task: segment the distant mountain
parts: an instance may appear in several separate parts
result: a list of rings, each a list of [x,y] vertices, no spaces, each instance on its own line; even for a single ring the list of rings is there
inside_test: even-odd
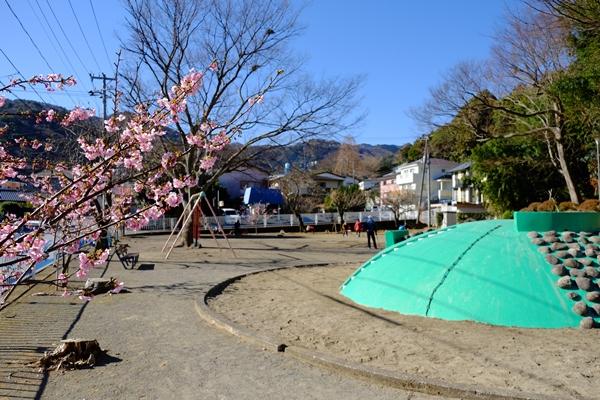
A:
[[[25,136],[29,141],[36,138],[41,141],[51,140],[55,145],[53,150],[49,153],[44,153],[43,157],[53,160],[61,160],[68,154],[72,160],[73,153],[78,153],[76,139],[82,129],[97,129],[102,126],[100,118],[93,118],[87,121],[84,127],[67,129],[56,123],[43,122],[38,124],[35,123],[36,115],[44,109],[52,108],[60,112],[68,112],[63,108],[28,100],[19,100],[15,101],[7,100],[5,106],[0,109],[0,126],[9,125],[9,130],[0,140],[8,146],[9,151],[19,154],[22,152],[12,139],[18,136]],[[261,152],[261,160],[258,160],[258,165],[271,171],[283,170],[284,163],[289,163],[296,167],[303,167],[317,164],[333,156],[340,146],[339,142],[331,140],[315,139],[287,146],[279,146],[265,145],[257,146]],[[393,155],[399,150],[401,146],[391,145],[381,145],[357,144],[358,153],[363,157],[369,157],[382,158]],[[40,156],[43,150],[41,149],[35,154],[27,154],[27,156]]]
[[[320,163],[333,157],[342,144],[334,140],[313,139],[306,142],[293,144],[284,147],[268,146],[263,146],[264,156],[261,161],[261,166],[272,171],[283,170],[284,163],[290,163],[293,167],[304,168],[316,165],[317,169]],[[381,159],[385,157],[394,156],[400,147],[395,145],[381,145],[357,144],[357,149],[361,157],[373,157]]]
[[[0,110],[0,126],[8,126],[8,130],[0,139],[5,147],[13,154],[26,157],[30,159],[41,156],[45,159],[54,161],[63,160],[68,156],[71,160],[75,160],[74,156],[80,154],[76,139],[84,130],[97,129],[102,126],[100,118],[94,117],[82,124],[68,128],[62,127],[59,123],[42,121],[36,124],[36,117],[43,110],[52,108],[61,115],[69,111],[61,107],[29,100],[7,100],[5,104]],[[23,137],[29,140],[37,139],[42,142],[50,141],[53,145],[53,149],[48,152],[42,147],[37,150],[27,149],[25,154],[13,140],[18,137]]]

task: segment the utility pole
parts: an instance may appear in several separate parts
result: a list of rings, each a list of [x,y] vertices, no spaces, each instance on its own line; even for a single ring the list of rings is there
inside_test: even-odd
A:
[[[427,171],[427,195],[428,211],[428,215],[427,219],[428,223],[428,227],[431,227],[431,168],[431,164],[429,150],[427,146],[427,141],[426,144],[426,155],[427,161],[426,159]]]
[[[107,81],[116,81],[116,77],[107,77],[105,73],[100,76],[95,76],[90,73],[90,78],[92,83],[96,80],[102,80],[102,90],[98,91],[90,90],[89,92],[90,96],[100,95],[103,101],[103,112],[102,131],[106,135],[106,130],[104,122],[107,118]],[[107,198],[107,194],[103,191],[101,198],[101,202],[100,206],[103,212],[106,208]],[[110,198],[108,200],[110,203]]]
[[[422,162],[421,183],[419,188],[419,192],[417,210],[416,223],[418,224],[420,220],[421,211],[421,207],[423,202],[423,191],[425,175],[426,171],[425,170],[427,166],[428,154],[428,136],[425,136],[425,141],[423,157]]]
[[[90,73],[90,78],[92,83],[96,80],[102,80],[102,90],[98,91],[94,91],[90,90],[89,93],[91,96],[98,95],[102,98],[103,102],[103,121],[106,121],[107,117],[107,81],[116,81],[116,77],[107,77],[105,73],[100,76],[95,76]],[[104,124],[103,127],[104,130]]]

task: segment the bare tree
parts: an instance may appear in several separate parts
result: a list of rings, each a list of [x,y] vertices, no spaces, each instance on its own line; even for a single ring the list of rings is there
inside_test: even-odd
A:
[[[383,203],[388,206],[389,206],[393,213],[396,226],[399,226],[400,222],[400,218],[403,214],[406,223],[406,213],[412,210],[416,210],[418,206],[418,196],[414,190],[405,190],[399,189],[387,193]]]
[[[175,125],[176,134],[163,137],[165,152],[174,147],[186,155],[174,170],[174,174],[188,174],[198,176],[200,190],[217,180],[220,175],[252,162],[261,156],[260,144],[281,146],[325,134],[336,134],[354,123],[348,117],[355,106],[358,79],[315,82],[301,72],[301,62],[289,52],[289,43],[300,31],[297,22],[299,12],[286,1],[272,0],[263,1],[253,0],[127,0],[129,37],[125,44],[129,69],[123,77],[128,87],[124,95],[131,105],[145,102],[151,92],[158,91],[168,99],[170,86],[192,67],[209,66],[204,75],[204,85],[198,94],[186,104],[183,118]],[[231,142],[228,151],[220,153],[219,158],[209,173],[200,175],[198,165],[214,161],[215,152],[190,150],[189,137],[211,138],[221,134],[227,142]],[[184,197],[188,198],[192,193],[188,190]]]
[[[344,223],[344,213],[354,208],[360,207],[364,207],[366,199],[364,192],[359,189],[357,185],[352,185],[343,187],[332,190],[326,199],[325,203],[328,207],[336,209],[340,218],[340,222]]]
[[[565,18],[570,21],[584,31],[591,32],[600,32],[600,2],[593,0],[588,1],[574,0],[531,0],[526,2],[528,6],[540,12],[550,14],[554,16]]]
[[[323,201],[323,194],[322,190],[313,179],[309,173],[296,169],[277,180],[276,185],[280,190],[284,198],[287,208],[295,215],[299,222],[300,231],[304,231],[304,222],[300,213],[307,212],[311,212],[319,204]]]
[[[418,119],[429,122],[434,126],[451,123],[470,128],[480,141],[518,136],[533,136],[543,140],[547,147],[549,159],[563,177],[572,202],[579,203],[579,197],[570,169],[565,149],[568,118],[561,94],[553,85],[562,77],[571,61],[567,47],[565,25],[557,17],[526,8],[520,15],[509,16],[507,27],[497,35],[492,59],[487,63],[461,63],[446,76],[444,83],[431,91],[431,101],[416,113]],[[495,124],[491,120],[491,112],[496,116]]]
[[[357,175],[358,169],[361,169],[361,158],[357,148],[356,142],[352,136],[345,136],[339,148],[333,157],[334,165],[333,172],[340,175],[356,177]]]

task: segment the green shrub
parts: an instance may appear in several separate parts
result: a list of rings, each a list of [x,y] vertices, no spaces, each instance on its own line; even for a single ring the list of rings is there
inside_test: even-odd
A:
[[[14,214],[18,217],[24,217],[25,213],[29,212],[33,210],[33,206],[29,203],[18,202],[8,201],[0,202],[0,215],[10,214]]]
[[[513,212],[508,210],[501,214],[501,219],[513,219]]]

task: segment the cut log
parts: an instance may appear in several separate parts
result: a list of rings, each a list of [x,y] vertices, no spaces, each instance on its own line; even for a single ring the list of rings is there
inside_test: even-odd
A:
[[[106,293],[114,288],[114,283],[112,279],[102,278],[88,278],[84,286],[84,291],[89,294],[94,295]]]
[[[86,282],[82,291],[84,295],[88,296],[92,296],[109,292],[110,291],[114,291],[111,293],[116,293],[121,291],[121,285],[116,279],[111,277],[110,279],[102,278],[89,278]]]
[[[52,352],[46,352],[40,359],[31,365],[39,367],[43,371],[65,369],[67,370],[72,369],[91,368],[96,365],[97,360],[102,356],[106,354],[106,351],[102,350],[96,340],[74,339],[63,340]]]

